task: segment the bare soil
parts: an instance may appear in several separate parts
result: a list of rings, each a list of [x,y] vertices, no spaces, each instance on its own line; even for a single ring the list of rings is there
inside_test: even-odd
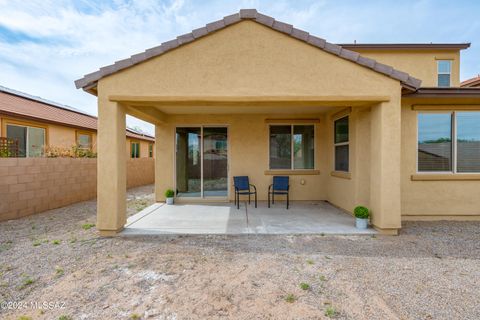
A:
[[[0,223],[0,319],[18,319],[23,316],[35,319],[322,319],[480,319],[480,222],[438,222],[406,223],[399,237],[283,235],[275,236],[172,236],[116,238],[101,238],[95,231],[95,201],[88,201],[26,218]],[[129,215],[153,203],[152,186],[129,190],[128,201]]]

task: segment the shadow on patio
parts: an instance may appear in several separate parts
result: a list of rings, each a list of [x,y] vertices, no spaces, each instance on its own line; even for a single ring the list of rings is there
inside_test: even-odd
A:
[[[377,233],[374,229],[360,230],[355,228],[353,217],[341,210],[324,201],[314,202],[293,202],[290,209],[286,210],[284,202],[279,202],[267,209],[267,203],[260,201],[257,208],[242,202],[239,210],[231,203],[199,204],[178,204],[171,206],[161,203],[157,203],[128,218],[126,226],[120,235],[146,235],[169,234],[298,234],[339,234],[344,235],[373,234]]]

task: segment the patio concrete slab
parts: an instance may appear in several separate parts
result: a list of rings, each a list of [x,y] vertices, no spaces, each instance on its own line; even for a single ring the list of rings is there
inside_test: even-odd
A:
[[[240,209],[236,208],[233,203],[197,204],[184,204],[166,205],[162,203],[157,203],[128,218],[126,226],[120,235],[146,235],[169,234],[339,234],[343,235],[376,234],[374,229],[359,230],[355,228],[353,217],[341,210],[325,202],[292,202],[289,211],[285,207],[285,202],[278,202],[269,209],[266,202],[258,202],[258,208],[242,203]]]

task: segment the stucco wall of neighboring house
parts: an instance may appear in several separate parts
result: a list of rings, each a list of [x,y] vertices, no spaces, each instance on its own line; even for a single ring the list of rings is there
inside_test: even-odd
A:
[[[140,158],[149,158],[149,145],[153,143],[148,141],[135,139],[129,138],[127,138],[126,143],[126,150],[127,158],[131,158],[131,146],[132,142],[136,142],[140,143]],[[155,153],[156,152],[153,152],[153,158]]]
[[[122,158],[114,153],[125,153],[122,146],[106,142],[118,139],[117,131],[122,128],[122,120],[127,110],[123,105],[109,100],[112,95],[187,97],[191,96],[232,97],[263,97],[267,96],[288,97],[322,97],[339,107],[337,111],[349,106],[348,100],[367,96],[384,97],[384,102],[371,105],[376,124],[370,127],[368,110],[352,111],[353,144],[356,140],[362,148],[371,147],[368,151],[363,150],[362,158],[378,164],[372,176],[370,164],[355,162],[356,150],[351,153],[351,179],[332,177],[332,123],[325,111],[330,112],[328,102],[322,104],[326,108],[319,111],[318,106],[296,106],[286,103],[270,106],[243,103],[235,106],[165,106],[159,109],[166,114],[166,123],[156,125],[156,189],[158,202],[164,200],[163,191],[174,186],[174,126],[188,124],[224,124],[230,127],[230,177],[247,174],[257,186],[260,199],[265,199],[272,176],[264,173],[268,168],[268,127],[264,118],[302,118],[314,116],[321,119],[317,126],[317,155],[316,162],[320,175],[292,175],[292,200],[327,200],[350,211],[360,201],[372,208],[374,223],[381,227],[396,229],[400,227],[400,86],[399,82],[250,21],[244,21],[148,61],[99,80],[98,90],[100,129],[100,157],[105,168],[99,181],[103,193],[99,202],[99,223],[105,232],[115,232],[122,228],[125,221],[122,207],[123,195],[118,186],[122,184]],[[308,112],[308,107],[318,111],[316,115]],[[301,179],[305,180],[305,185],[300,184]]]
[[[77,135],[82,133],[90,134],[92,138],[92,150],[97,151],[97,134],[95,130],[81,129],[44,122],[41,121],[29,120],[17,117],[5,116],[0,115],[0,137],[7,137],[6,128],[7,124],[15,124],[38,127],[44,128],[46,133],[46,145],[53,147],[69,148],[75,145],[77,140]],[[131,152],[130,145],[132,140],[140,143],[140,158],[149,158],[148,145],[155,142],[137,139],[133,139],[128,137],[126,138],[127,154],[127,158],[131,158]]]
[[[362,55],[376,60],[408,73],[412,76],[422,80],[422,86],[427,87],[437,87],[437,60],[452,60],[451,87],[458,87],[460,83],[460,50],[455,50],[447,51],[443,50],[439,51],[431,50],[392,50],[354,49]]]
[[[404,103],[402,107],[402,176],[401,180],[402,196],[402,220],[436,220],[440,219],[455,220],[480,220],[480,202],[479,198],[480,182],[480,174],[436,174],[422,173],[421,177],[433,179],[434,180],[412,181],[412,175],[417,174],[417,111],[412,110],[412,104],[408,103]],[[477,111],[480,111],[480,105],[478,105]],[[428,104],[428,101],[421,102]]]
[[[92,134],[92,147],[95,152],[96,148],[96,131],[85,129],[81,129],[44,122],[37,120],[31,120],[18,117],[4,116],[0,115],[1,127],[0,136],[7,137],[6,128],[7,124],[15,124],[36,127],[44,128],[46,135],[46,145],[53,147],[63,147],[67,148],[76,145],[76,137],[78,132],[87,133]]]

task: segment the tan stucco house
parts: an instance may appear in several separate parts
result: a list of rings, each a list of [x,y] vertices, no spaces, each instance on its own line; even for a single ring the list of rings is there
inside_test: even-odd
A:
[[[0,137],[8,138],[18,143],[17,157],[40,157],[49,152],[60,152],[75,146],[81,149],[96,152],[97,136],[97,117],[85,113],[71,107],[15,90],[0,86]],[[126,149],[127,157],[138,158],[154,157],[154,137],[129,128],[126,131]]]
[[[156,199],[163,202],[165,188],[175,188],[177,201],[233,201],[232,176],[248,175],[259,191],[259,200],[266,200],[268,187],[274,175],[290,175],[291,200],[325,200],[348,211],[361,204],[371,208],[373,226],[385,234],[396,234],[404,220],[439,219],[480,219],[480,89],[459,87],[460,50],[468,48],[470,44],[333,44],[249,8],[232,15],[94,72],[76,81],[76,86],[98,97],[99,118],[98,139],[99,165],[98,188],[98,229],[104,234],[116,234],[126,223],[125,204],[125,118],[127,113],[156,125]]]

